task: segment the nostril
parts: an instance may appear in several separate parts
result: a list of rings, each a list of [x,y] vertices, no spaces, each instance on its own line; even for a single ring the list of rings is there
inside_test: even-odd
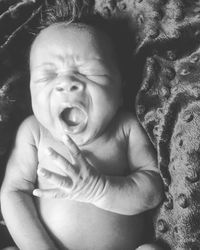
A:
[[[56,87],[56,90],[60,92],[64,90],[63,89],[62,87]]]
[[[74,85],[72,86],[71,86],[70,90],[73,91],[74,91],[78,90],[78,86]]]
[[[83,87],[81,83],[77,82],[68,82],[70,81],[66,82],[67,81],[63,82],[65,81],[61,82],[56,86],[55,87],[56,91],[61,92],[71,92],[78,91],[82,90]]]

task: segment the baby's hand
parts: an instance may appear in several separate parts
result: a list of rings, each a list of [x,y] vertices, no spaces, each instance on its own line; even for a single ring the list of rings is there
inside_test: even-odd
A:
[[[48,153],[49,155],[59,168],[63,174],[58,174],[43,168],[38,168],[38,174],[50,182],[55,185],[56,188],[52,189],[35,189],[32,194],[39,197],[48,198],[66,198],[72,200],[80,201],[85,202],[94,203],[99,200],[103,193],[105,185],[106,180],[105,176],[101,175],[95,168],[91,166],[82,154],[80,150],[73,140],[70,137],[66,136],[64,140],[65,145],[68,147],[72,162],[70,162],[62,156],[57,152],[51,148],[48,148]]]

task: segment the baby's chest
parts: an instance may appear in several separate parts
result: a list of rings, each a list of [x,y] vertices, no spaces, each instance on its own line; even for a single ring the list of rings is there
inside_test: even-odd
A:
[[[85,159],[89,162],[91,166],[97,169],[103,174],[117,176],[124,176],[129,174],[129,167],[128,162],[127,153],[124,146],[118,141],[112,140],[99,147],[94,147],[91,149],[86,149],[82,150],[82,154]],[[60,156],[69,161],[71,160],[67,148],[60,144],[58,144],[50,140],[45,140],[40,142],[38,149],[38,167],[42,167],[54,172],[61,174],[60,169],[58,165],[59,163],[46,153],[48,147],[52,147]],[[81,168],[81,163],[79,167]]]
[[[88,151],[90,152],[85,151],[84,153],[89,162],[102,173],[107,175],[122,176],[128,175],[130,171],[128,162],[127,151],[120,144],[116,142],[111,142],[113,143],[108,143],[101,147],[97,148],[92,152]]]

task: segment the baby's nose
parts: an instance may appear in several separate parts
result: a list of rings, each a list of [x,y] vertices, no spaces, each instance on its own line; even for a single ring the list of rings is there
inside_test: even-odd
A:
[[[84,84],[74,76],[72,75],[65,76],[67,75],[60,77],[60,78],[57,85],[56,86],[56,90],[59,92],[71,92],[82,91],[84,87]]]

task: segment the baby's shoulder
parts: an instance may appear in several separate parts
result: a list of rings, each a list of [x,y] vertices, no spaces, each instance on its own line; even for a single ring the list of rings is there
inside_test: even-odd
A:
[[[136,127],[137,127],[139,123],[137,118],[135,114],[132,112],[127,111],[123,110],[119,112],[118,116],[117,120],[118,118],[118,127],[123,130],[126,135],[129,135],[130,131]]]
[[[29,116],[23,120],[18,129],[17,134],[18,137],[25,137],[30,140],[32,138],[37,141],[39,137],[40,133],[40,127],[38,122],[34,115],[30,115],[32,116]]]
[[[34,115],[29,115],[31,116],[26,117],[22,122],[20,125],[19,129],[21,129],[35,131],[39,130],[39,124],[37,120]]]
[[[150,145],[150,140],[149,142],[148,136],[145,130],[134,113],[127,112],[123,112],[120,116],[122,117],[120,118],[121,122],[120,123],[123,128],[124,133],[126,136],[126,140],[127,138],[132,148],[133,145],[138,147],[142,145]]]

